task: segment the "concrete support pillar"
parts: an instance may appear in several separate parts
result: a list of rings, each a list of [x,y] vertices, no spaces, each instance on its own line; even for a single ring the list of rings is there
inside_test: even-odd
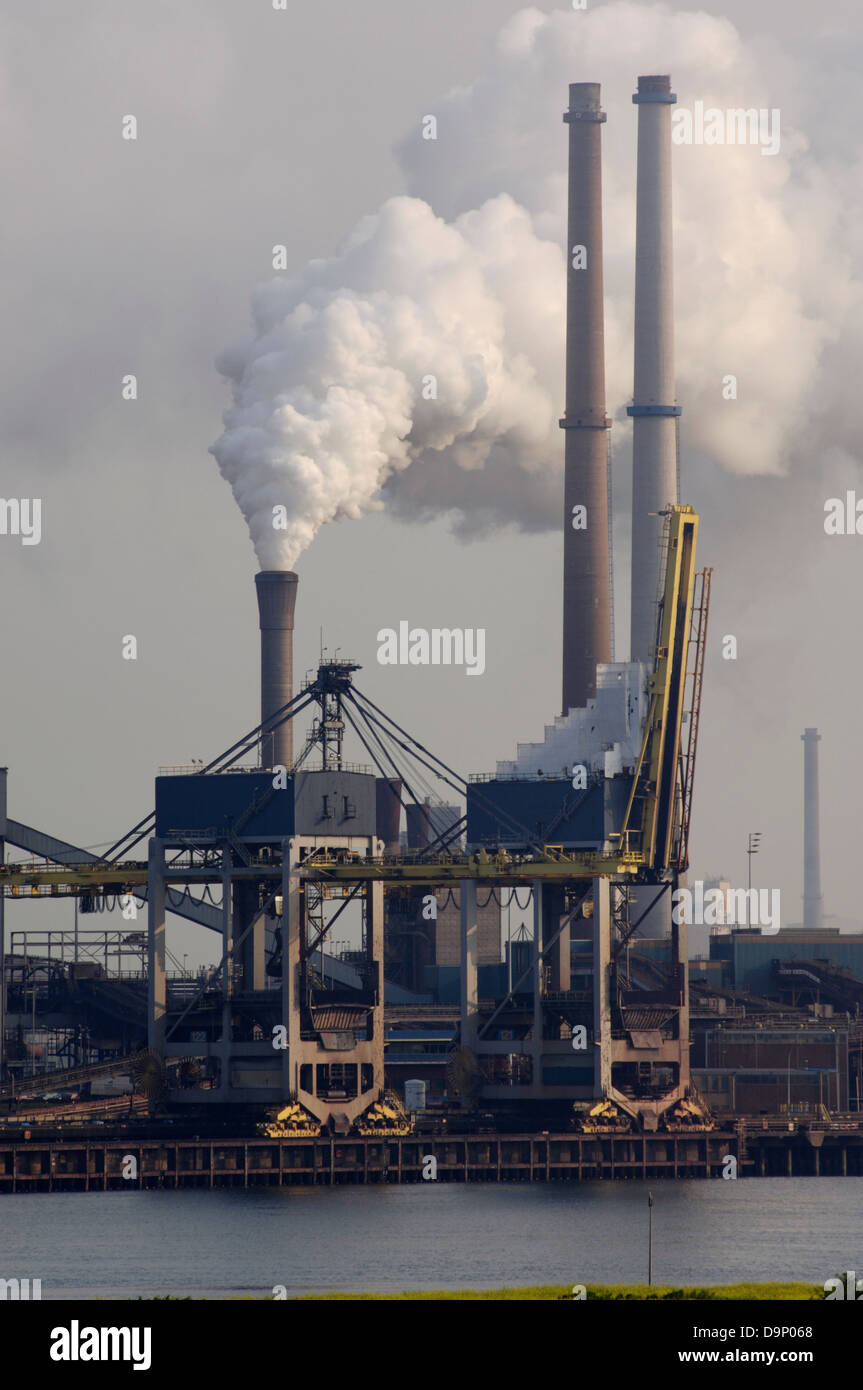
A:
[[[612,927],[610,904],[610,886],[607,878],[597,878],[593,883],[594,1028],[595,1066],[594,1094],[598,1097],[608,1095],[611,1085],[611,942]]]
[[[461,938],[460,1031],[461,1046],[476,1048],[478,1019],[478,936],[477,913],[477,880],[465,878],[460,886]]]
[[[287,1101],[289,1094],[299,1089],[299,1066],[298,1062],[300,1037],[299,998],[299,974],[300,946],[303,927],[303,903],[299,878],[296,873],[296,853],[293,840],[283,840],[281,940],[282,944],[281,1017],[287,1032],[288,1046],[282,1053],[282,1100]]]
[[[154,837],[149,841],[148,866],[148,1044],[150,1049],[161,1053],[165,1040],[166,992],[166,909],[165,854],[163,841]]]
[[[373,1089],[376,1093],[384,1088],[384,986],[383,969],[384,947],[384,884],[380,881],[374,881],[367,884],[365,891],[366,898],[367,959],[370,966],[378,962],[378,985],[377,1002],[372,1015],[373,1032],[372,1045],[372,1062],[374,1073]]]
[[[232,1034],[231,1018],[232,1014],[232,998],[234,991],[234,919],[231,874],[232,861],[230,847],[225,845],[222,852],[222,928],[223,984],[222,1025],[220,1044],[221,1064],[220,1090],[229,1087],[229,1071]]]
[[[531,977],[533,1004],[533,1036],[532,1043],[533,1065],[533,1075],[532,1079],[534,1087],[540,1086],[542,1082],[541,1071],[543,1035],[543,975],[544,963],[540,956],[543,921],[543,884],[541,880],[533,880],[532,887],[533,922],[532,959],[532,972]]]
[[[680,1044],[679,1079],[681,1089],[684,1094],[689,1089],[691,1082],[690,1057],[689,989],[688,944],[688,927],[686,922],[676,923],[672,920],[671,926],[672,938],[672,962],[681,968],[682,998],[683,1002],[678,1017],[678,1028]],[[677,885],[675,880],[666,896],[670,907],[674,890]]]
[[[383,1004],[383,980],[382,969],[384,937],[384,881],[370,881],[366,888],[366,955],[369,966],[378,961],[381,967],[379,997],[381,1008]]]

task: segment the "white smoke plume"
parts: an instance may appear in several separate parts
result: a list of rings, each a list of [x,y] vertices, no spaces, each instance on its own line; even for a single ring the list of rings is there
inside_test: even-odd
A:
[[[263,568],[290,568],[323,523],[341,516],[356,517],[383,504],[376,497],[387,477],[421,459],[427,463],[447,449],[458,469],[482,469],[495,445],[504,442],[524,463],[540,455],[551,428],[552,398],[537,378],[547,364],[542,329],[560,341],[558,290],[562,274],[562,253],[554,245],[536,242],[527,214],[504,195],[447,225],[421,200],[398,196],[360,222],[335,259],[313,261],[299,278],[272,282],[257,291],[254,300],[255,339],[223,355],[220,368],[234,381],[234,404],[225,416],[226,432],[212,449],[249,523],[259,560]],[[519,319],[517,296],[505,283],[525,258],[531,261],[531,280],[543,294],[529,325],[508,323],[508,299]],[[288,506],[288,530],[273,529],[273,506]]]
[[[437,121],[437,140],[423,140],[420,127],[398,147],[410,197],[395,197],[360,222],[333,259],[312,261],[299,276],[271,281],[253,296],[254,336],[223,355],[219,367],[232,381],[233,401],[213,452],[245,515],[262,568],[291,568],[324,522],[388,506],[409,519],[445,512],[462,535],[506,523],[533,530],[559,525],[565,286],[566,129],[561,120],[570,81],[599,80],[609,120],[604,132],[606,337],[609,412],[618,417],[631,396],[636,110],[630,100],[639,73],[670,72],[680,106],[775,108],[779,104],[770,74],[775,66],[788,88],[789,59],[746,47],[730,22],[699,13],[675,13],[660,5],[613,3],[585,11],[521,11],[502,29],[486,71],[475,83],[428,104]],[[678,382],[683,442],[731,472],[781,474],[822,437],[819,421],[831,418],[830,445],[855,449],[860,407],[837,409],[834,363],[860,349],[862,286],[852,271],[857,218],[851,214],[848,169],[818,163],[785,107],[780,153],[765,157],[757,146],[678,146],[674,152],[675,264]],[[739,394],[732,407],[722,394],[722,382],[735,375]],[[273,529],[273,507],[287,507],[288,530]]]

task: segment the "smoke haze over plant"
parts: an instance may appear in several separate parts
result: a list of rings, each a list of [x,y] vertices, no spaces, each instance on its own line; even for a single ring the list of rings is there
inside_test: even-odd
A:
[[[563,452],[557,423],[562,407],[565,283],[566,133],[561,119],[569,80],[600,80],[608,122],[604,134],[606,297],[609,408],[617,416],[631,397],[636,115],[630,99],[639,73],[670,70],[680,106],[774,108],[773,65],[786,76],[790,60],[772,49],[761,58],[726,19],[622,2],[580,13],[521,10],[501,30],[485,71],[475,82],[427,105],[437,121],[437,140],[423,139],[421,121],[397,149],[411,197],[397,196],[358,223],[335,256],[258,288],[253,297],[253,335],[224,353],[218,363],[234,389],[223,435],[212,448],[243,512],[263,568],[291,568],[324,522],[387,507],[408,520],[445,514],[462,537],[507,524],[534,531],[558,526]],[[835,353],[855,351],[862,288],[851,267],[855,221],[849,214],[847,172],[815,161],[785,110],[780,153],[765,159],[757,146],[675,146],[674,156],[675,262],[678,397],[684,408],[682,442],[731,473],[784,474],[833,418],[832,446],[854,448],[860,420],[835,418]],[[738,400],[724,400],[721,383],[728,373],[738,378]],[[273,530],[273,508],[287,507],[288,530]],[[614,437],[629,439],[629,425],[620,420]]]

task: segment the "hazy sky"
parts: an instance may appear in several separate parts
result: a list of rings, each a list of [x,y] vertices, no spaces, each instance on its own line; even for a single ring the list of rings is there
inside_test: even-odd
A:
[[[0,535],[4,668],[0,762],[9,765],[9,815],[88,847],[109,843],[150,808],[158,766],[211,757],[257,721],[258,651],[254,554],[245,522],[210,453],[231,394],[214,360],[248,329],[252,289],[272,277],[271,246],[285,244],[291,276],[313,258],[332,257],[358,220],[398,193],[425,195],[448,218],[482,177],[483,144],[469,129],[437,171],[434,197],[417,188],[405,142],[453,88],[469,88],[488,67],[499,30],[523,7],[498,0],[291,1],[283,13],[264,0],[103,1],[31,0],[4,5],[0,27],[4,207],[1,496],[42,498],[42,543]],[[761,433],[751,397],[714,451],[682,383],[683,498],[703,511],[701,562],[714,566],[714,599],[695,800],[693,873],[744,879],[746,832],[763,832],[755,880],[782,889],[784,922],[800,918],[803,726],[821,728],[824,909],[859,919],[855,876],[863,741],[858,696],[863,683],[858,606],[863,538],[824,536],[823,500],[863,484],[852,441],[860,437],[860,266],[853,253],[863,140],[856,83],[863,58],[863,10],[835,0],[814,7],[784,0],[732,0],[725,4],[636,6],[648,16],[698,10],[736,27],[761,88],[741,89],[736,104],[779,107],[793,147],[806,150],[789,179],[765,176],[754,218],[751,187],[734,183],[722,200],[736,244],[781,261],[775,283],[801,300],[753,315],[752,259],[734,260],[707,206],[698,240],[682,225],[683,244],[703,246],[705,295],[690,257],[678,264],[679,343],[709,343],[716,323],[758,324],[766,435],[763,476],[741,476],[728,461],[759,453]],[[489,772],[555,715],[560,692],[560,531],[523,532],[513,524],[466,542],[419,506],[325,525],[301,559],[294,669],[302,673],[316,662],[320,640],[363,663],[356,683],[455,768]],[[379,667],[375,633],[405,617],[414,624],[486,628],[486,674],[474,680],[458,669]],[[608,85],[609,198],[634,208],[634,113],[625,86],[650,67],[590,48],[590,67],[567,75]],[[632,297],[631,236],[607,220],[611,414],[625,403],[631,348],[613,306]],[[616,511],[625,510],[629,437],[616,430]],[[565,128],[557,115],[547,140],[564,171]],[[619,626],[625,618],[626,555],[616,555]],[[738,661],[720,659],[721,636],[738,636]],[[139,400],[120,399],[124,374],[138,375]],[[506,192],[506,141],[490,166]],[[512,138],[514,196],[527,181]],[[138,660],[122,660],[124,635],[137,635]],[[138,140],[121,139],[122,118],[137,116]],[[10,926],[29,921],[27,905],[9,905]],[[711,278],[718,264],[728,269],[720,302]],[[199,953],[192,930],[182,931],[176,945]],[[818,324],[817,375],[808,338]],[[812,304],[824,271],[820,320]]]

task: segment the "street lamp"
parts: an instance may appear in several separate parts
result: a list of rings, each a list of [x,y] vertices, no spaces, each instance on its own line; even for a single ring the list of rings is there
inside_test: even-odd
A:
[[[761,836],[761,832],[750,832],[748,836],[747,854],[748,858],[748,881],[747,904],[747,925],[751,927],[751,900],[752,876],[752,856],[758,853]]]
[[[649,1191],[648,1196],[649,1222],[649,1251],[648,1274],[648,1284],[652,1287],[652,1210],[654,1203],[653,1195]]]

